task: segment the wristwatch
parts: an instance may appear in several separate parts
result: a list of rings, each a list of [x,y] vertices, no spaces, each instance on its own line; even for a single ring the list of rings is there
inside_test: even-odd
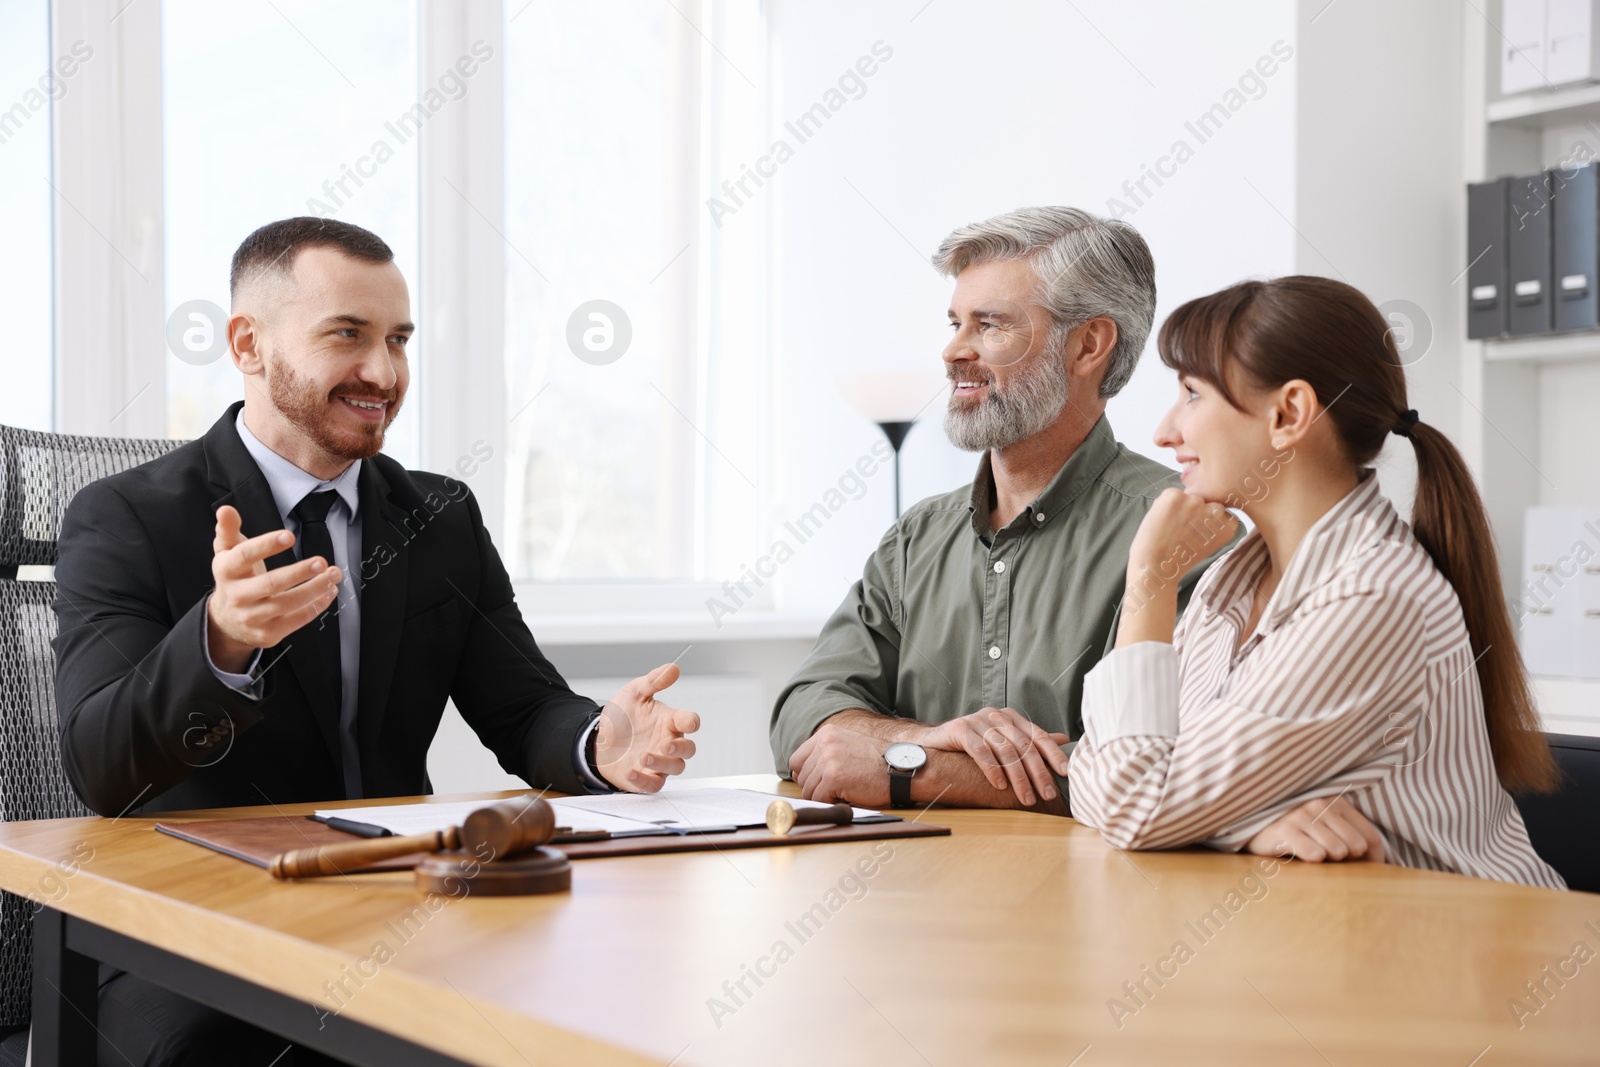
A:
[[[890,806],[894,808],[908,808],[912,806],[911,791],[911,782],[915,773],[927,763],[927,753],[921,746],[913,743],[900,742],[890,745],[884,753],[884,759],[889,771],[889,784]]]

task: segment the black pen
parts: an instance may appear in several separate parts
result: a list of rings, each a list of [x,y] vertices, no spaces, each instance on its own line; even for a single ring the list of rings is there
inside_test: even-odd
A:
[[[365,838],[376,838],[388,836],[393,836],[390,830],[377,825],[330,816],[316,821],[321,821],[331,828]]]

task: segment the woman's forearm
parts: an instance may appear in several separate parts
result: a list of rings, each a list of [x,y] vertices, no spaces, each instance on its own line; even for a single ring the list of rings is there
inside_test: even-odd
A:
[[[1176,575],[1169,579],[1162,576],[1159,565],[1130,564],[1117,634],[1116,647],[1120,649],[1137,643],[1150,641],[1168,644],[1173,643],[1178,611],[1179,579]]]

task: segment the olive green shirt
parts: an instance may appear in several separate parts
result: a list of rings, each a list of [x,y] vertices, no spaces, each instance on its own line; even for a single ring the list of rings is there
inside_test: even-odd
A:
[[[830,716],[853,707],[937,724],[987,707],[1013,707],[1047,730],[1080,737],[1082,680],[1113,644],[1131,542],[1151,503],[1162,490],[1182,484],[1171,469],[1118,445],[1104,416],[1043,492],[998,534],[989,529],[994,493],[989,454],[984,453],[972,486],[918,502],[886,533],[858,581],[825,625],[814,648],[777,700],[769,733],[778,773],[789,774],[788,757]],[[1185,576],[1180,599],[1182,606],[1208,561]]]

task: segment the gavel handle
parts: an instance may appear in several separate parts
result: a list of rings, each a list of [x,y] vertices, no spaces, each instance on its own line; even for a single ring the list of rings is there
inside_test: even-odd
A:
[[[795,812],[795,825],[812,825],[827,824],[843,826],[853,825],[853,809],[851,805],[839,803],[823,807],[798,807]]]
[[[447,830],[407,836],[386,837],[293,850],[276,856],[268,868],[275,879],[305,878],[340,874],[385,860],[420,852],[431,853],[460,847],[459,828],[451,827]]]

